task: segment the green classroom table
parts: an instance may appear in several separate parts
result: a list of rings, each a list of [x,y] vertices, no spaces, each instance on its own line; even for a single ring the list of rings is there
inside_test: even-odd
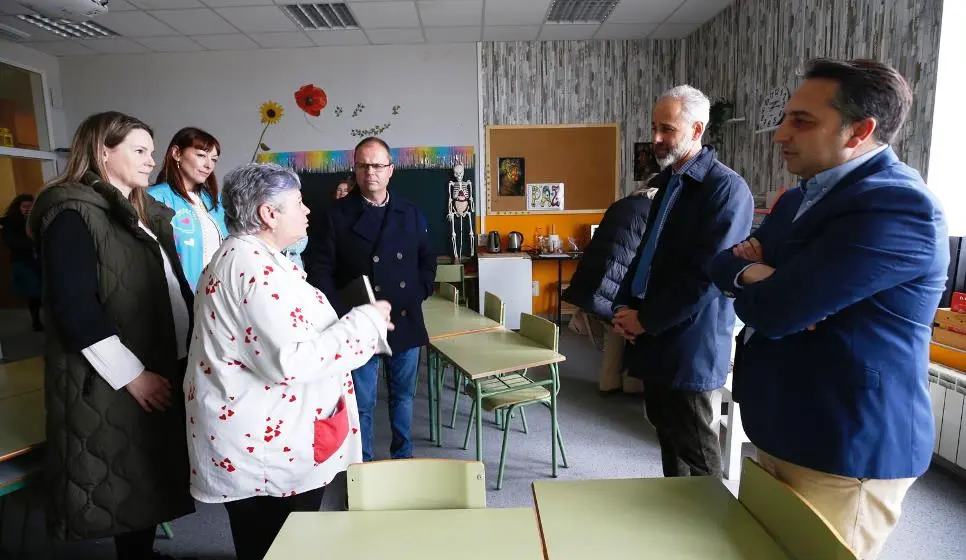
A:
[[[394,560],[491,560],[498,558],[521,560],[539,560],[544,558],[534,510],[530,508],[489,508],[483,509],[321,512],[298,512],[290,514],[266,556],[265,560],[290,560],[327,558],[345,560],[390,558]],[[459,531],[462,537],[447,538],[431,528]]]
[[[552,368],[551,378],[532,385],[550,385],[552,430],[552,475],[557,476],[557,383],[559,376],[556,372],[559,363],[566,360],[565,356],[541,346],[532,340],[513,331],[500,330],[473,333],[430,342],[431,348],[451,364],[475,385],[476,405],[479,412],[476,416],[476,459],[482,462],[482,399],[485,395],[480,382],[493,376],[546,365]]]
[[[44,384],[43,359],[38,357],[29,359],[0,364],[0,400],[10,397],[43,389]]]
[[[682,560],[686,559],[745,560],[781,560],[790,558],[718,479],[710,477],[663,478],[559,481],[534,481],[532,485],[535,505],[548,560],[583,560],[589,558]]]
[[[434,341],[478,332],[502,330],[502,325],[464,306],[458,305],[439,296],[432,296],[423,302],[422,309],[429,340]],[[429,399],[430,438],[437,446],[441,445],[440,427],[441,423],[440,398],[442,381],[439,356],[427,347],[427,371]]]

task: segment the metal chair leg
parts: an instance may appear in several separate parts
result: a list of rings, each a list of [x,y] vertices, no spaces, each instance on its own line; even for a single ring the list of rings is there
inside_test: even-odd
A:
[[[524,434],[528,434],[528,425],[524,408],[520,408],[521,421],[522,419],[523,432]]]
[[[451,420],[448,426],[450,428],[455,428],[455,423],[457,418],[459,397],[460,393],[463,388],[459,381],[460,377],[458,372],[454,371],[454,395]]]
[[[513,406],[503,412],[506,419],[503,426],[503,438],[498,473],[497,485],[496,489],[499,490],[502,488],[503,478],[504,474],[505,460],[508,444],[508,439],[510,420],[513,411],[515,407]]]
[[[160,527],[166,539],[170,540],[174,538],[173,530],[168,522],[160,523]]]
[[[467,426],[466,432],[462,449],[467,451],[468,447],[468,443],[472,426],[473,426],[475,417],[477,413],[477,408],[474,400],[471,410]]]

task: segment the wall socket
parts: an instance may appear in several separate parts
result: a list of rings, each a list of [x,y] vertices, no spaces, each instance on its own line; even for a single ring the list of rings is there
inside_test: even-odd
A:
[[[540,293],[539,281],[532,281],[532,296],[537,297],[541,294]]]

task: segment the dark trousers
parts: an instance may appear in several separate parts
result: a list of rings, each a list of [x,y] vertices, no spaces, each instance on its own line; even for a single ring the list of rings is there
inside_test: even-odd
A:
[[[677,390],[644,383],[644,398],[648,418],[656,429],[661,451],[664,477],[709,475],[721,478],[720,444],[718,436],[711,428],[713,413],[711,401],[712,392],[693,392]]]
[[[324,487],[291,496],[282,497],[258,496],[225,503],[228,516],[237,559],[242,560],[261,560],[266,554],[289,514],[293,512],[308,512],[320,510]]]

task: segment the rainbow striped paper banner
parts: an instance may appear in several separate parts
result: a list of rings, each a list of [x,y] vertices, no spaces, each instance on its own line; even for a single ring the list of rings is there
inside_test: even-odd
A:
[[[407,147],[391,149],[391,158],[397,169],[429,169],[450,168],[457,163],[462,163],[467,167],[472,167],[474,163],[474,146],[440,146],[438,147]],[[276,163],[301,173],[305,171],[323,173],[352,171],[353,150],[334,150],[327,151],[271,152],[259,154],[256,159],[260,163]]]

